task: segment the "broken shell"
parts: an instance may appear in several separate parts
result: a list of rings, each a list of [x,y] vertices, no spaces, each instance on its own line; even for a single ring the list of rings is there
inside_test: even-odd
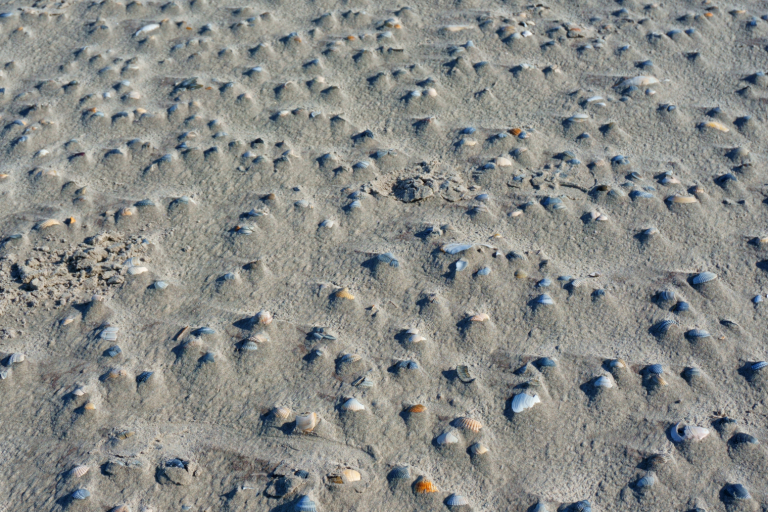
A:
[[[479,421],[465,417],[461,417],[463,418],[458,418],[453,422],[455,427],[460,428],[471,431],[477,433],[482,429],[482,425]]]
[[[652,76],[639,76],[633,78],[625,79],[615,86],[617,88],[626,88],[634,86],[637,87],[642,87],[659,83],[659,80]]]
[[[318,423],[318,418],[315,412],[308,412],[310,413],[305,413],[296,417],[296,428],[304,433],[308,433],[312,432]]]
[[[468,367],[463,365],[459,365],[456,370],[458,378],[464,383],[470,383],[476,379],[471,375]]]
[[[46,229],[54,226],[61,225],[61,222],[55,219],[49,219],[42,222],[37,225],[37,229],[40,230]]]
[[[355,398],[351,398],[345,402],[341,407],[342,410],[355,412],[365,410],[364,405]]]
[[[473,316],[468,319],[472,322],[482,322],[487,321],[490,319],[489,315],[485,314],[486,313],[482,313]]]
[[[355,298],[348,289],[348,288],[345,287],[335,293],[335,297],[340,299],[353,300]]]
[[[437,488],[432,481],[429,480],[422,476],[416,482],[414,486],[414,491],[418,494],[423,494],[439,492]]]
[[[532,396],[526,393],[520,393],[513,398],[511,404],[512,411],[515,413],[519,413],[527,409],[532,408],[536,404],[541,403],[541,401],[537,394]]]

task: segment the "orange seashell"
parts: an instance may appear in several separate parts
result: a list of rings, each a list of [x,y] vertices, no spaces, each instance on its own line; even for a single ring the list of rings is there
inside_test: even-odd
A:
[[[438,490],[434,483],[421,476],[414,486],[414,489],[417,494],[422,494],[433,493],[438,492]]]
[[[92,402],[88,402],[84,405],[84,409],[87,410],[95,410],[96,408],[95,404],[92,403]]]
[[[514,128],[510,130],[509,129],[509,133],[515,136],[521,135],[519,134],[522,133],[522,129],[518,128]]]
[[[192,30],[192,27],[186,26],[188,27],[185,27],[186,30]]]
[[[396,23],[393,27],[393,28],[398,29],[402,29],[402,25],[400,23]]]
[[[3,180],[8,178],[9,176],[8,174],[2,173],[4,174],[0,174],[0,180]]]
[[[349,41],[352,41],[356,39],[357,38],[353,35],[350,35],[345,38]]]
[[[407,408],[406,411],[409,413],[420,413],[424,412],[427,408],[423,405],[421,404],[417,404]]]
[[[76,223],[76,219],[74,217],[70,217],[65,220],[65,223],[70,226]]]
[[[463,429],[469,430],[476,433],[480,431],[483,425],[478,421],[470,418],[462,417],[464,418],[458,418],[455,423],[456,426]]]
[[[330,482],[336,484],[343,484],[344,482],[342,476],[338,475],[329,475],[329,477],[328,477]]]
[[[49,219],[45,221],[44,221],[39,224],[38,225],[38,229],[46,229],[54,226],[61,225],[61,222],[55,219]]]
[[[354,300],[354,295],[352,295],[350,291],[346,287],[340,290],[339,290],[335,293],[335,297],[341,299]]]
[[[709,12],[705,12],[704,15],[705,17],[709,17],[708,18],[713,16],[713,13]]]

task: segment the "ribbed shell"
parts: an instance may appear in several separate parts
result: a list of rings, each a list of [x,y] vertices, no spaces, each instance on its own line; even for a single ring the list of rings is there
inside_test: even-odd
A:
[[[297,512],[317,512],[317,508],[315,502],[310,499],[309,496],[304,495],[295,503],[294,510]]]
[[[667,381],[660,375],[653,374],[649,379],[650,384],[654,386],[664,386],[668,385]]]
[[[693,285],[698,285],[706,283],[717,279],[717,275],[711,272],[701,272],[695,276],[692,280]]]
[[[90,497],[91,493],[86,489],[79,489],[74,491],[71,495],[72,499],[77,500],[84,500]]]
[[[145,371],[141,373],[136,377],[137,384],[138,383],[142,383],[147,381],[154,373],[155,372],[149,371]]]
[[[255,315],[255,319],[258,324],[263,325],[268,325],[272,323],[273,318],[270,312],[266,310],[262,310]]]
[[[446,497],[445,504],[449,507],[456,507],[465,506],[469,505],[469,501],[466,497],[456,494],[451,494],[447,499]]]
[[[758,361],[760,362],[756,362],[751,365],[751,370],[754,371],[758,371],[768,366],[768,362],[764,361]]]
[[[411,475],[410,474],[410,469],[406,466],[401,466],[395,468],[390,472],[388,476],[390,480],[403,479],[409,479]]]
[[[612,388],[613,384],[612,380],[608,377],[604,376],[599,376],[601,377],[596,378],[593,385],[597,388]]]
[[[74,467],[70,472],[70,475],[76,478],[79,478],[85,475],[89,470],[89,466],[83,465],[82,465]]]
[[[709,337],[711,336],[709,332],[705,330],[701,329],[693,329],[686,332],[686,336],[690,338],[702,338]]]
[[[287,407],[281,406],[273,409],[272,413],[275,418],[282,419],[287,419],[290,415],[292,410]]]
[[[514,397],[511,403],[511,407],[514,413],[519,413],[527,409],[532,408],[535,404],[540,403],[540,398],[537,396],[532,396],[525,393],[520,393]]]
[[[671,320],[664,320],[658,324],[656,328],[656,332],[660,334],[666,334],[673,325],[675,325],[675,321]]]
[[[683,376],[688,379],[689,379],[702,376],[702,372],[700,368],[694,367],[686,367],[683,372]]]
[[[339,299],[354,300],[354,295],[347,289],[349,288],[343,288],[335,293],[335,297]]]
[[[414,486],[414,491],[418,494],[423,494],[439,492],[437,487],[435,486],[433,482],[421,476]]]
[[[646,367],[646,371],[650,374],[661,375],[663,372],[663,366],[660,364],[653,364]]]
[[[639,479],[635,486],[640,489],[652,487],[656,482],[657,480],[654,474],[650,473]]]
[[[349,398],[341,407],[342,410],[356,412],[365,410],[364,405],[355,398]]]
[[[308,412],[310,413],[305,413],[296,417],[296,425],[297,429],[305,433],[312,432],[318,423],[318,418],[315,412]]]
[[[463,418],[458,418],[453,422],[456,427],[471,431],[477,433],[482,429],[482,425],[479,421],[465,417],[461,417]]]
[[[459,365],[456,370],[458,378],[464,383],[470,383],[476,379],[471,375],[468,367],[464,365]]]

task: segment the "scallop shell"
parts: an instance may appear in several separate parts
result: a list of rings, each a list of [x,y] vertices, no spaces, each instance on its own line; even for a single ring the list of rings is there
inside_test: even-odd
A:
[[[49,219],[42,222],[37,225],[37,229],[40,230],[46,229],[55,226],[57,226],[63,224],[59,221],[55,219]]]
[[[310,413],[305,413],[296,417],[296,428],[304,433],[309,433],[313,431],[316,426],[318,422],[318,416],[313,412],[308,412]]]
[[[473,316],[468,319],[472,322],[482,322],[490,320],[490,316],[484,313],[482,313]]]
[[[456,371],[457,375],[459,379],[464,383],[470,383],[476,379],[471,374],[468,367],[464,365],[458,365]]]
[[[456,427],[471,431],[477,433],[482,429],[482,425],[479,421],[465,417],[461,417],[463,418],[458,418],[453,422]]]
[[[273,319],[272,315],[269,311],[265,310],[261,310],[255,315],[255,319],[257,323],[263,325],[270,325]]]
[[[350,291],[346,287],[339,290],[334,294],[336,298],[350,300],[354,300],[354,295],[352,295]]]
[[[484,445],[478,442],[474,444],[470,447],[470,451],[472,455],[482,455],[488,453],[488,448]]]
[[[451,507],[457,507],[466,506],[470,504],[467,498],[463,496],[455,494],[451,494],[445,501],[446,506]]]
[[[418,404],[410,406],[405,411],[411,414],[416,414],[424,412],[426,409],[425,405],[419,404]]]
[[[89,470],[89,466],[83,465],[79,465],[81,466],[76,466],[70,470],[70,475],[76,478],[79,478],[85,475]]]
[[[420,477],[417,481],[414,486],[414,491],[418,494],[423,494],[439,492],[437,487],[435,486],[433,482],[429,480],[424,477]]]
[[[355,398],[351,398],[345,402],[341,407],[342,410],[356,412],[365,410],[364,405]]]
[[[274,417],[279,419],[284,420],[288,418],[292,412],[290,408],[283,406],[273,408],[272,413]]]
[[[317,508],[315,502],[308,497],[310,496],[304,495],[298,500],[294,506],[294,510],[297,512],[317,512]]]
[[[697,285],[703,284],[717,279],[717,275],[711,272],[705,272],[698,273],[692,280],[692,284]]]
[[[520,393],[514,397],[511,403],[511,408],[514,413],[519,413],[527,409],[532,408],[536,404],[541,402],[540,398],[536,395],[532,396],[526,393]]]

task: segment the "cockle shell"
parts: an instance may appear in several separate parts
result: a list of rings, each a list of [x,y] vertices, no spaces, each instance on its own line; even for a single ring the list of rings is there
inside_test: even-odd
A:
[[[81,466],[76,466],[70,470],[70,475],[76,478],[79,478],[85,475],[89,470],[89,466],[83,465],[79,465]]]
[[[484,445],[478,442],[474,444],[470,447],[470,451],[472,455],[482,455],[488,453],[488,448]]]
[[[480,431],[483,425],[478,421],[467,417],[461,417],[463,418],[458,418],[453,422],[455,427],[464,429],[469,430],[476,433]]]
[[[414,491],[418,494],[423,494],[439,492],[437,487],[435,486],[433,482],[429,480],[422,476],[416,482],[414,486]]]
[[[345,287],[335,293],[335,297],[339,299],[354,300],[354,295],[350,292],[348,288]]]
[[[313,412],[309,412],[296,416],[296,428],[304,433],[309,433],[313,431],[316,426],[318,422],[318,418],[317,414]]]
[[[272,413],[275,418],[281,419],[283,420],[288,418],[292,412],[290,408],[282,406],[273,408]]]
[[[445,501],[446,506],[451,507],[460,507],[469,505],[469,501],[466,497],[456,494],[451,494]]]
[[[273,319],[272,315],[269,311],[265,310],[261,310],[255,315],[256,323],[263,325],[270,325]]]
[[[317,508],[315,502],[308,496],[304,494],[297,502],[294,506],[294,510],[297,512],[317,512]]]
[[[519,413],[527,409],[532,408],[536,404],[541,403],[541,401],[537,394],[532,396],[526,393],[520,393],[513,398],[511,404],[512,411],[515,413]]]
[[[356,412],[365,410],[364,405],[355,398],[349,398],[341,407],[342,410]]]

